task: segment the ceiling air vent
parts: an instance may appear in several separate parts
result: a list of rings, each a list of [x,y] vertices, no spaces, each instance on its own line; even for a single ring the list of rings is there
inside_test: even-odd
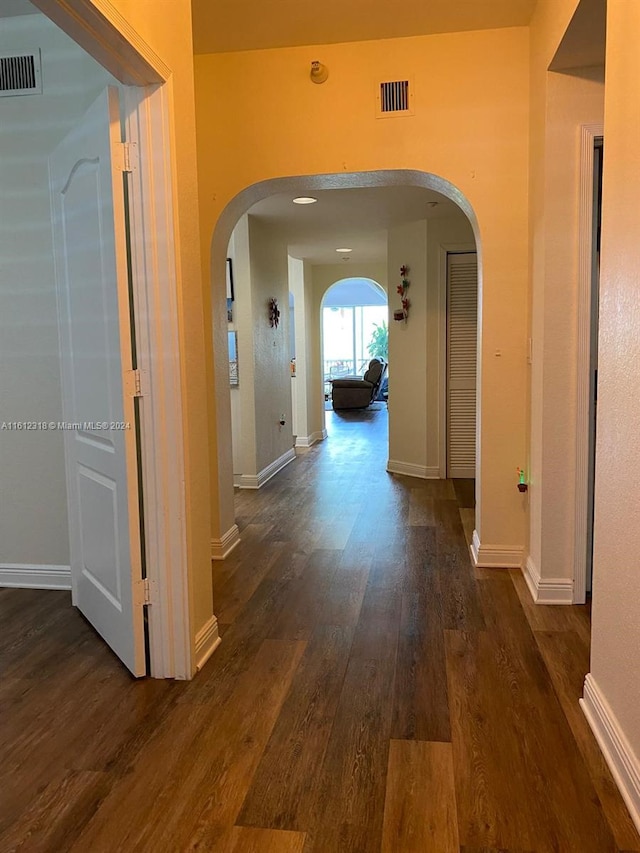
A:
[[[0,97],[34,94],[42,93],[41,74],[41,63],[40,50],[36,52],[27,54],[7,54],[0,56]]]
[[[392,81],[380,83],[377,95],[377,117],[388,117],[405,115],[412,115],[413,94],[411,80],[406,80]]]

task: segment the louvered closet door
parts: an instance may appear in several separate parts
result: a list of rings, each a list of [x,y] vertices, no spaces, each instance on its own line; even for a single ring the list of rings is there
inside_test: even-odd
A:
[[[447,268],[447,476],[451,478],[475,478],[477,319],[477,257],[475,253],[449,254]]]

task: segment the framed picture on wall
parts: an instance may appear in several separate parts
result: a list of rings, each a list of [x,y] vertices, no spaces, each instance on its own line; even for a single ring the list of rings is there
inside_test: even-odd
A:
[[[228,338],[229,362],[229,378],[230,386],[238,386],[239,383],[237,348],[237,335],[236,331],[228,331]]]
[[[234,301],[234,287],[233,276],[232,259],[227,257],[226,262],[226,296],[228,301]]]

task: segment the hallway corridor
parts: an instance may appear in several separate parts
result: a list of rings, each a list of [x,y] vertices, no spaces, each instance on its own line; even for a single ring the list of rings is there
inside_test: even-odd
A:
[[[640,841],[577,703],[589,662],[589,616],[585,607],[535,607],[519,572],[472,570],[467,544],[473,528],[472,481],[424,481],[386,474],[387,409],[380,403],[363,412],[327,413],[329,439],[307,450],[259,491],[235,492],[242,543],[226,561],[214,564],[215,609],[224,641],[193,683],[133,681],[69,603],[67,593],[0,590],[2,685],[0,788],[0,853],[16,850],[89,853],[213,851],[246,853],[598,853],[640,850]]]

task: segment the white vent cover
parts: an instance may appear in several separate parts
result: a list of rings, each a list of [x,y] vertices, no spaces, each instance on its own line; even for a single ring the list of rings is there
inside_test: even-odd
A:
[[[413,115],[413,88],[411,79],[382,82],[378,84],[377,101],[377,117],[387,117]]]
[[[5,54],[0,56],[0,97],[34,94],[42,93],[41,70],[41,56],[39,50],[33,53],[25,54]]]

